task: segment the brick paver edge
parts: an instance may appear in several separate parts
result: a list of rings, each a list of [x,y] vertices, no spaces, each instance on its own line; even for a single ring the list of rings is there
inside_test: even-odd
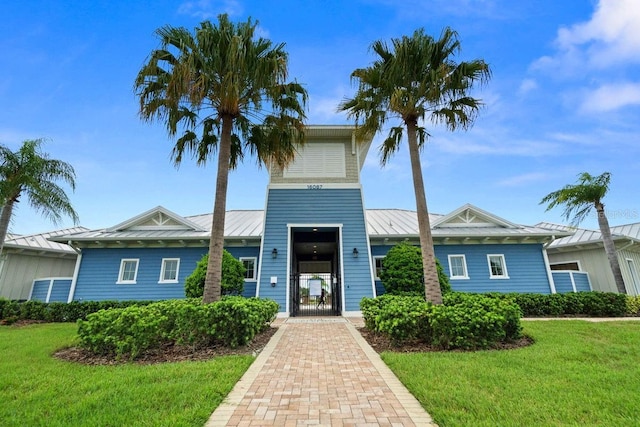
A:
[[[418,426],[426,426],[437,427],[432,418],[415,397],[407,389],[399,380],[386,364],[382,360],[379,355],[366,341],[350,321],[346,322],[347,328],[367,357],[379,373],[387,385],[397,398],[413,421]]]
[[[238,405],[239,405],[243,398],[254,382],[259,372],[264,366],[276,347],[286,329],[286,324],[279,324],[277,332],[273,336],[248,369],[231,391],[214,411],[205,425],[205,427],[211,427],[226,426]]]

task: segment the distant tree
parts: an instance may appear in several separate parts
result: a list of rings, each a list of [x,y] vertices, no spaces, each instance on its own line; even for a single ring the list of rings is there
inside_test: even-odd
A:
[[[382,261],[382,268],[379,274],[386,293],[393,294],[415,294],[422,295],[424,292],[424,286],[422,282],[423,273],[422,264],[422,256],[420,248],[406,243],[401,243],[392,247],[387,253],[385,257]],[[451,288],[448,277],[444,272],[438,260],[436,258],[439,286],[442,294],[451,291]]]
[[[223,249],[222,274],[221,291],[222,295],[241,295],[244,289],[244,281],[246,270],[242,262],[234,257],[227,251]],[[209,255],[205,254],[198,262],[194,271],[185,279],[185,294],[187,298],[199,298],[203,297],[207,268]]]
[[[255,155],[259,165],[275,165],[283,168],[294,158],[296,147],[304,142],[304,124],[307,93],[299,83],[286,83],[288,57],[282,44],[273,46],[271,41],[255,35],[257,23],[249,18],[247,22],[235,24],[224,14],[219,16],[217,26],[206,20],[191,33],[186,28],[165,26],[155,31],[161,42],[160,47],[152,52],[136,78],[135,88],[140,104],[140,116],[145,121],[163,121],[171,138],[178,136],[172,155],[176,166],[180,164],[185,153],[190,153],[201,166],[217,151],[217,170],[209,252],[209,261],[203,299],[205,303],[219,300],[221,293],[223,241],[229,169],[234,169],[247,153]]]
[[[78,223],[78,216],[64,190],[55,182],[60,181],[67,183],[74,191],[75,187],[75,173],[73,167],[67,163],[60,160],[50,159],[48,154],[40,151],[43,139],[25,140],[20,149],[14,152],[4,145],[0,145],[0,205],[2,209],[0,216],[0,254],[2,250],[15,205],[19,202],[22,195],[26,196],[30,206],[56,224],[60,223],[63,215],[71,217],[74,223]]]
[[[392,47],[381,41],[374,42],[371,48],[378,57],[370,67],[353,70],[351,78],[358,81],[358,89],[354,98],[343,100],[338,110],[347,111],[350,118],[355,118],[360,136],[373,135],[384,130],[388,120],[399,119],[402,125],[390,128],[388,136],[380,147],[382,166],[398,151],[406,128],[416,202],[422,258],[425,298],[436,304],[442,304],[442,296],[439,284],[419,154],[429,134],[421,124],[428,118],[435,124],[442,123],[451,131],[468,128],[474,121],[481,102],[467,94],[475,83],[485,83],[490,77],[490,67],[481,59],[456,63],[453,58],[460,50],[460,43],[456,32],[446,27],[437,41],[425,34],[423,29],[416,30],[411,37],[405,36],[399,39],[392,39]]]
[[[578,175],[578,183],[567,185],[561,189],[550,193],[543,198],[540,204],[547,204],[546,212],[560,205],[564,206],[563,217],[576,227],[583,221],[593,208],[595,208],[604,246],[617,289],[619,293],[626,294],[626,290],[608,221],[605,212],[605,206],[602,201],[609,189],[611,173],[605,172],[598,176],[593,176],[586,172]]]

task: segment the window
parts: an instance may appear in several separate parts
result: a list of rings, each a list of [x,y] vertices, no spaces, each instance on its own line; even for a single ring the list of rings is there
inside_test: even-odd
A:
[[[635,288],[636,295],[640,295],[640,278],[638,277],[638,273],[635,266],[633,259],[631,259],[627,258],[626,260],[629,268],[634,288]]]
[[[467,271],[466,260],[465,255],[448,255],[449,266],[450,274],[450,279],[469,279]]]
[[[120,284],[136,284],[137,273],[139,261],[138,259],[122,259],[117,283]]]
[[[568,261],[566,262],[551,264],[549,268],[553,271],[571,270],[572,271],[581,271],[580,266],[578,261]]]
[[[488,262],[489,264],[490,278],[508,278],[504,254],[499,254],[497,255],[487,255]]]
[[[380,277],[380,272],[383,268],[382,263],[385,257],[386,256],[375,256],[373,257],[375,272],[375,279],[377,280],[381,280]]]
[[[162,261],[161,273],[159,283],[178,283],[178,277],[180,258],[164,258]]]
[[[256,264],[257,258],[253,257],[249,258],[241,257],[240,260],[243,264],[246,270],[245,273],[245,281],[256,281]]]

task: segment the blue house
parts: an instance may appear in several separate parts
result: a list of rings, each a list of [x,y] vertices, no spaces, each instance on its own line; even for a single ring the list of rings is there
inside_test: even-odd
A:
[[[383,288],[378,276],[381,260],[394,244],[405,242],[418,245],[418,228],[416,212],[396,209],[365,209],[359,174],[372,141],[356,141],[353,126],[310,126],[307,130],[307,142],[299,151],[293,163],[283,170],[276,167],[270,167],[265,210],[228,211],[224,226],[225,248],[244,263],[246,270],[244,295],[271,298],[279,303],[281,316],[312,314],[348,314],[358,312],[361,298],[381,295]],[[184,217],[159,206],[110,228],[80,232],[54,238],[74,247],[79,254],[68,300],[141,299],[184,298],[184,282],[208,247],[212,214]],[[545,248],[556,237],[560,237],[558,230],[514,224],[472,205],[465,205],[445,215],[430,215],[436,255],[449,275],[454,290],[480,292],[556,292]]]

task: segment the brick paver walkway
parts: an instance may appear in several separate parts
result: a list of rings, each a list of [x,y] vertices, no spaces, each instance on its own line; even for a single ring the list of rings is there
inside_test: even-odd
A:
[[[225,400],[211,416],[206,426],[410,426],[435,426],[430,416],[384,364],[376,353],[361,336],[350,321],[344,318],[289,318],[279,325],[278,331]]]

